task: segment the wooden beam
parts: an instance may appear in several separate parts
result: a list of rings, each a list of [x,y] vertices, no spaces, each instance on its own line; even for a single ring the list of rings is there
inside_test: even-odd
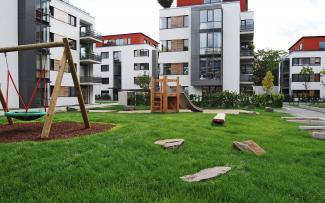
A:
[[[63,40],[65,47],[67,58],[70,69],[70,70],[74,84],[75,90],[76,91],[78,100],[84,123],[85,128],[90,128],[90,125],[88,116],[84,101],[83,95],[80,84],[76,69],[74,63],[70,48],[69,47],[69,42],[67,38],[64,38]]]
[[[45,48],[49,48],[64,47],[64,43],[62,42],[53,42],[49,43],[42,43],[34,44],[22,45],[14,47],[10,47],[0,48],[0,53],[12,52],[21,51],[31,50]]]
[[[2,105],[4,112],[6,112],[6,102],[2,92],[0,88],[0,101]],[[13,125],[13,121],[12,118],[7,117],[8,123],[9,125]]]
[[[57,101],[61,87],[61,85],[65,69],[67,62],[67,51],[65,48],[63,55],[61,59],[59,68],[53,92],[51,96],[50,104],[48,109],[48,113],[44,124],[41,136],[41,138],[48,138],[50,133],[51,127],[53,122],[53,118],[55,113],[55,109],[56,107]]]

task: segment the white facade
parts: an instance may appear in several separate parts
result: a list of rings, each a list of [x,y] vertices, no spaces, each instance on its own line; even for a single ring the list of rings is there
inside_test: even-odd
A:
[[[18,9],[17,11],[18,4],[17,0],[11,0],[0,6],[0,27],[6,29],[1,29],[0,34],[0,47],[18,46]],[[18,52],[7,53],[8,57],[9,68],[14,79],[17,85],[19,84],[18,77]],[[0,54],[0,88],[5,97],[6,92],[7,82],[7,71],[5,59],[4,54]],[[9,108],[17,108],[19,105],[18,95],[16,93],[11,83],[11,87],[9,90],[10,94],[9,95]],[[0,110],[2,107],[0,104]]]
[[[134,78],[140,76],[147,75],[151,77],[152,75],[153,66],[155,66],[158,64],[153,64],[154,62],[153,57],[157,57],[155,55],[157,48],[153,46],[146,44],[130,44],[132,45],[114,46],[108,46],[96,47],[95,51],[99,56],[103,53],[108,53],[108,58],[103,58],[101,64],[94,65],[94,73],[95,75],[105,79],[109,78],[109,84],[102,84],[94,87],[95,95],[102,95],[102,91],[109,91],[110,97],[113,98],[114,80],[114,52],[121,52],[121,87],[116,89],[119,91],[127,91],[140,90],[141,88],[134,83]],[[135,50],[149,50],[149,56],[135,56]],[[149,70],[135,70],[135,64],[149,64]],[[102,71],[102,66],[107,66],[108,64],[109,70],[107,71]]]
[[[294,51],[296,52],[291,52],[287,57],[288,60],[289,58],[290,68],[290,74],[289,72],[290,78],[290,95],[293,95],[293,91],[300,90],[306,90],[304,82],[293,82],[292,79],[292,75],[295,74],[299,74],[302,68],[307,66],[312,68],[315,74],[319,74],[321,71],[325,69],[325,51]],[[295,66],[293,63],[293,58],[315,58],[319,56],[321,60],[320,65],[314,66],[309,65],[303,66]],[[322,84],[325,84],[325,77],[320,76],[320,82],[309,82],[307,83],[308,87],[307,86],[308,90],[319,90],[320,92],[320,97],[323,98],[325,97],[325,86]]]
[[[252,73],[241,73],[241,64],[253,64],[254,54],[246,54],[241,57],[241,42],[248,42],[252,43],[254,34],[254,25],[249,29],[243,29],[241,25],[242,21],[249,20],[253,23],[254,15],[252,11],[241,12],[240,3],[238,0],[233,2],[217,3],[198,5],[179,7],[160,10],[160,15],[161,23],[164,23],[165,18],[170,18],[182,16],[188,16],[188,26],[167,28],[160,26],[160,42],[166,41],[181,40],[181,39],[188,40],[188,50],[184,51],[166,51],[162,50],[159,55],[160,73],[161,77],[164,73],[164,64],[171,64],[188,63],[189,70],[187,74],[175,75],[176,74],[167,75],[171,78],[179,77],[181,86],[187,88],[190,94],[202,95],[203,88],[217,87],[224,91],[240,92],[242,85],[247,86],[253,91]],[[201,32],[221,32],[222,38],[222,54],[221,58],[216,60],[221,60],[221,78],[207,79],[202,76],[200,68],[201,66],[200,57],[207,57],[207,55],[202,54],[200,48],[202,49]],[[201,10],[212,10],[214,9],[220,9],[222,13],[221,22],[221,26],[208,29],[202,28],[201,15]],[[207,22],[206,25],[211,27],[212,23],[218,24],[220,22]],[[211,48],[205,48],[208,53]]]

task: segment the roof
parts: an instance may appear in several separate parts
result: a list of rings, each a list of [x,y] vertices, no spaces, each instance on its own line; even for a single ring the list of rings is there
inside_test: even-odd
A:
[[[318,38],[325,37],[325,36],[304,36],[302,37],[292,45],[289,49],[290,51],[296,44],[297,46],[297,42],[298,43],[302,40],[308,38]]]
[[[138,34],[142,35],[147,38],[153,41],[158,44],[160,43],[158,42],[147,35],[141,32],[137,32],[135,33],[126,33],[120,34],[106,35],[102,35],[102,38],[116,36],[123,36],[134,35],[138,35]]]

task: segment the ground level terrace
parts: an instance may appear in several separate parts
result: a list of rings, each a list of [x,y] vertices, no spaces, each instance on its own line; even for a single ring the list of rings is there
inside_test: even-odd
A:
[[[262,113],[258,115],[229,115],[224,126],[214,126],[210,124],[214,114],[190,113],[168,114],[130,114],[108,113],[89,113],[90,121],[101,123],[108,123],[116,125],[112,130],[91,136],[53,141],[9,143],[0,145],[0,202],[79,202],[83,201],[96,202],[233,202],[325,202],[324,172],[325,164],[325,142],[312,139],[308,133],[298,129],[298,124],[288,123],[281,118],[281,113]],[[213,166],[229,166],[233,169],[227,174],[212,180],[195,184],[182,182],[180,177]],[[266,150],[266,154],[259,156],[234,150],[232,146],[232,141],[242,141],[252,139]],[[165,138],[180,138],[185,139],[185,143],[180,149],[172,151],[163,150],[160,146],[154,145],[154,141]],[[74,113],[58,113],[55,117],[55,122],[82,121],[79,112]],[[0,117],[0,129],[6,122],[5,117]]]

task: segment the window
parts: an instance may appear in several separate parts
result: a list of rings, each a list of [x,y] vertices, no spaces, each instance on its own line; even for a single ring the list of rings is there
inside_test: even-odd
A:
[[[101,52],[101,59],[108,59],[109,57],[109,52]]]
[[[77,24],[77,22],[76,17],[69,14],[69,22],[68,23],[73,26],[76,26]]]
[[[69,38],[70,42],[70,48],[74,50],[77,50],[77,44],[76,40],[70,39]]]
[[[292,66],[320,66],[321,64],[321,58],[319,57],[313,57],[309,58],[293,58],[292,61]]]
[[[101,65],[101,72],[109,72],[109,65]]]
[[[209,56],[205,56],[200,58],[200,79],[203,80],[217,80],[221,79],[221,68],[222,66],[221,59],[219,59]]]
[[[182,16],[164,17],[160,18],[160,29],[168,29],[179,28],[188,27],[189,25],[189,16],[185,15],[187,16]]]
[[[114,61],[114,62],[119,61],[121,61],[121,52],[120,51],[116,51],[113,53]]]
[[[140,50],[135,50],[134,53],[134,57],[149,57],[149,50],[146,50],[142,49]]]
[[[321,42],[320,43],[320,50],[321,50],[325,51],[325,41]]]
[[[102,78],[102,84],[109,84],[109,78]]]
[[[50,6],[49,11],[50,16],[53,17],[54,17],[54,7],[52,6]]]
[[[134,65],[134,70],[149,70],[149,63],[137,63],[135,64]]]
[[[188,51],[189,46],[189,42],[188,39],[183,39],[179,40],[173,40],[161,41],[161,51],[164,52],[173,52]]]
[[[305,75],[299,74],[292,74],[292,82],[320,82],[320,74]]]
[[[221,24],[222,18],[222,14],[221,9],[213,9],[209,10],[201,10],[200,13],[200,29],[204,29],[221,28],[222,26],[222,22]]]
[[[221,54],[222,41],[221,32],[209,32],[205,33],[200,33],[200,49],[201,47],[200,53],[201,55],[208,54]]]
[[[171,64],[167,63],[169,64],[163,64],[163,75],[188,75],[189,73],[189,67],[188,63],[175,63]]]
[[[54,71],[55,69],[54,68],[54,64],[55,60],[54,59],[50,59],[50,70]]]

